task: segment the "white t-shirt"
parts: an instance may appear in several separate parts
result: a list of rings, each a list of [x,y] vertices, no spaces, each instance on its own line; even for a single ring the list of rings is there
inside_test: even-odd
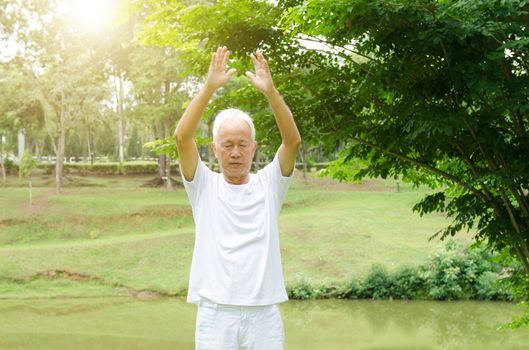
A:
[[[241,185],[229,184],[221,173],[213,172],[199,159],[194,178],[191,182],[182,179],[192,207],[196,232],[187,299],[187,303],[198,303],[202,297],[220,304],[245,305],[270,305],[288,300],[283,277],[281,261],[278,225],[278,217],[283,200],[293,176],[286,177],[282,176],[277,152],[272,162],[254,174],[250,174],[249,182]]]

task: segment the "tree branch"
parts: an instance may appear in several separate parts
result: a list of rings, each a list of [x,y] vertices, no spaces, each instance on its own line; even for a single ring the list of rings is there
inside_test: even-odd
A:
[[[477,196],[484,202],[487,203],[488,201],[486,196],[480,191],[474,187],[467,183],[461,180],[453,175],[427,164],[399,153],[391,151],[380,146],[367,141],[356,137],[352,137],[352,139],[367,146],[374,148],[382,152],[390,155],[428,170],[431,172],[441,176],[469,190]]]
[[[371,61],[379,63],[376,59],[373,59],[373,58],[354,50],[349,49],[343,46],[338,46],[331,43],[327,41],[311,35],[305,34],[307,36],[302,38],[301,37],[297,39],[305,40],[317,43],[329,45],[330,46],[334,49],[338,48],[344,50],[362,57],[367,59]]]
[[[479,181],[484,190],[484,194],[488,199],[498,217],[502,217],[502,213],[497,202],[494,199],[492,194],[485,183],[479,179],[479,176],[475,167],[474,163],[459,144],[454,143],[454,145],[458,150],[464,159],[463,159],[470,169],[475,178]]]

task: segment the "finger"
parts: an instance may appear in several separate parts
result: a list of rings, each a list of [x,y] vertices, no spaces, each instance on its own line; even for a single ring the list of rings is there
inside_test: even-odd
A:
[[[258,68],[259,64],[256,57],[252,54],[250,56],[252,60],[253,64],[256,69]]]
[[[217,67],[220,63],[220,59],[222,51],[222,47],[219,46],[217,49],[215,56],[216,56],[215,59],[215,64]]]
[[[236,73],[236,69],[234,68],[230,69],[227,73],[228,79],[229,79]]]
[[[262,65],[267,68],[268,66],[267,60],[265,58],[262,53],[263,52],[258,51],[259,59]]]
[[[252,72],[248,71],[245,74],[250,80],[253,84],[254,78],[255,80],[255,76]]]
[[[263,55],[261,51],[258,51],[257,54],[257,56],[260,62],[264,61],[265,60]]]
[[[222,63],[222,67],[225,67],[227,65],[229,57],[230,51],[228,50],[227,49],[224,53]]]

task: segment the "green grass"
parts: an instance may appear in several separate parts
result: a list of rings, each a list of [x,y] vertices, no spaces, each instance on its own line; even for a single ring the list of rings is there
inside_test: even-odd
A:
[[[136,290],[153,290],[171,294],[184,294],[187,286],[194,241],[194,226],[185,191],[181,187],[173,192],[139,186],[150,178],[143,176],[77,177],[71,176],[72,183],[57,196],[45,177],[37,178],[34,193],[34,207],[27,206],[27,190],[17,178],[10,178],[6,186],[0,188],[0,203],[4,209],[0,215],[0,297],[25,297],[38,295],[40,289],[43,296],[60,295],[82,295],[84,282],[61,283],[57,280],[36,276],[45,271],[63,270],[97,277],[100,281],[94,286],[87,286],[86,294],[91,296],[95,294],[108,295],[113,285]],[[341,185],[329,180],[318,180],[311,178],[305,183],[300,177],[295,180],[286,198],[280,219],[280,233],[283,269],[286,282],[303,277],[314,283],[340,282],[351,276],[363,277],[373,263],[382,263],[390,269],[403,265],[420,264],[443,243],[436,241],[429,242],[428,238],[449,222],[443,215],[429,215],[421,218],[410,209],[426,192],[422,190],[413,190],[407,185],[401,185],[401,192],[397,194],[395,181],[389,180],[369,180],[360,185]],[[461,234],[459,239],[468,240],[470,236]]]

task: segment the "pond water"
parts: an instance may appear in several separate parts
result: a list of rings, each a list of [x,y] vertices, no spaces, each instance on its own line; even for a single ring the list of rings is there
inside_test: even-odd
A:
[[[529,349],[529,329],[497,331],[499,325],[510,320],[513,315],[520,315],[523,310],[514,304],[495,302],[363,301],[340,301],[336,300],[296,301],[291,300],[280,305],[285,327],[286,339],[285,350],[396,349],[477,349],[481,350],[494,349],[508,350]],[[128,349],[179,349],[194,349],[194,333],[196,306],[177,298],[144,301],[128,298],[106,298],[102,299],[17,300],[0,300],[0,349],[77,349]]]

